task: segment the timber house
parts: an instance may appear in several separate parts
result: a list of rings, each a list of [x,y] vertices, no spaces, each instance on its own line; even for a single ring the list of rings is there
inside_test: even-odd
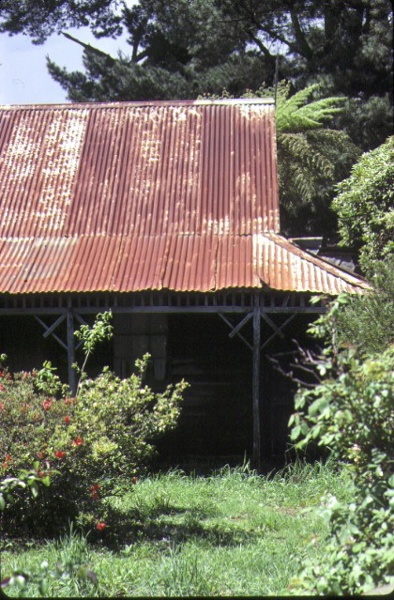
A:
[[[363,291],[365,281],[300,248],[280,235],[274,104],[270,100],[244,99],[240,100],[140,102],[10,106],[0,106],[0,352],[7,353],[11,369],[39,368],[49,357],[75,390],[76,378],[72,365],[79,353],[73,333],[80,323],[91,322],[97,313],[112,309],[115,337],[98,357],[122,377],[131,373],[135,359],[148,351],[152,355],[150,379],[158,386],[184,377],[192,386],[186,394],[180,426],[167,447],[168,454],[248,455],[258,468],[262,457],[285,452],[286,424],[292,404],[288,389],[267,362],[265,356],[288,336],[297,336],[324,306],[309,302],[314,295]]]

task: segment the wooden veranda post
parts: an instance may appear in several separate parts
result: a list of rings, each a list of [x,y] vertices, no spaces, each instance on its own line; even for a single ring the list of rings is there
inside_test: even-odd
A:
[[[74,320],[72,311],[68,309],[67,314],[67,349],[68,371],[68,380],[71,391],[74,396],[76,392],[76,373],[72,365],[75,361],[75,354],[74,331]]]
[[[259,296],[256,294],[254,298],[253,319],[253,360],[252,375],[253,379],[252,386],[253,410],[253,466],[259,471],[261,467],[261,445],[260,422],[260,350],[261,328],[261,319],[259,301]]]

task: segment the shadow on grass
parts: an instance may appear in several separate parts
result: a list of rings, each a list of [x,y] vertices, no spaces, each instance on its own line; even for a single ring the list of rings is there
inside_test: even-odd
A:
[[[228,546],[236,546],[256,538],[261,537],[261,533],[243,528],[240,524],[214,523],[205,520],[213,515],[211,510],[195,509],[186,509],[173,506],[167,506],[160,510],[156,508],[147,514],[148,511],[141,513],[141,509],[131,509],[127,512],[110,507],[108,513],[108,522],[112,524],[105,532],[102,541],[108,548],[115,551],[120,549],[123,545],[137,542],[160,542],[164,541],[176,543],[199,539],[213,545]]]

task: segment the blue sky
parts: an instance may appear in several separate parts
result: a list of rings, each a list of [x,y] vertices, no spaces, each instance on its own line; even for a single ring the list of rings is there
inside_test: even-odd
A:
[[[0,34],[0,104],[62,103],[66,101],[66,92],[50,76],[46,67],[46,54],[59,65],[67,67],[69,70],[82,69],[82,47],[59,34],[53,34],[42,46],[33,45],[28,37],[23,35],[9,36],[5,34]],[[121,40],[96,40],[87,28],[76,30],[69,30],[69,32],[79,39],[94,46],[98,47],[116,57],[117,51],[121,44]]]
[[[3,33],[0,37],[0,105],[10,104],[53,103],[62,103],[66,101],[66,92],[50,76],[46,67],[46,58],[47,54],[57,64],[70,70],[82,70],[82,47],[59,34],[54,34],[42,45],[33,45],[29,37],[22,35],[11,36]],[[127,35],[116,40],[105,38],[98,40],[94,38],[89,29],[85,28],[66,30],[73,36],[116,57]],[[138,0],[125,0],[125,4],[129,6],[138,3]],[[123,51],[127,55],[128,47],[123,44]]]

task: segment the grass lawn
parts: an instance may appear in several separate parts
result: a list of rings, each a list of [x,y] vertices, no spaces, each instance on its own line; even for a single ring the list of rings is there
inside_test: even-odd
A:
[[[49,597],[101,596],[106,597],[137,596],[238,596],[287,595],[290,579],[297,574],[297,561],[308,553],[319,556],[324,546],[327,527],[320,510],[309,510],[318,507],[325,495],[332,494],[344,499],[349,495],[349,480],[344,472],[335,472],[333,465],[297,465],[272,477],[259,476],[246,468],[225,468],[208,477],[187,476],[181,471],[146,477],[120,496],[112,497],[109,502],[117,523],[116,536],[109,526],[103,533],[101,544],[91,544],[88,538],[72,532],[56,541],[18,545],[14,542],[3,543],[1,562],[1,579],[7,577],[16,569],[34,574],[43,570],[42,563],[47,562],[47,576],[42,592]],[[32,581],[23,591],[29,597],[40,596],[38,585]],[[8,596],[20,596],[21,590],[17,585],[5,589]],[[96,575],[97,583],[83,577],[85,567]]]

